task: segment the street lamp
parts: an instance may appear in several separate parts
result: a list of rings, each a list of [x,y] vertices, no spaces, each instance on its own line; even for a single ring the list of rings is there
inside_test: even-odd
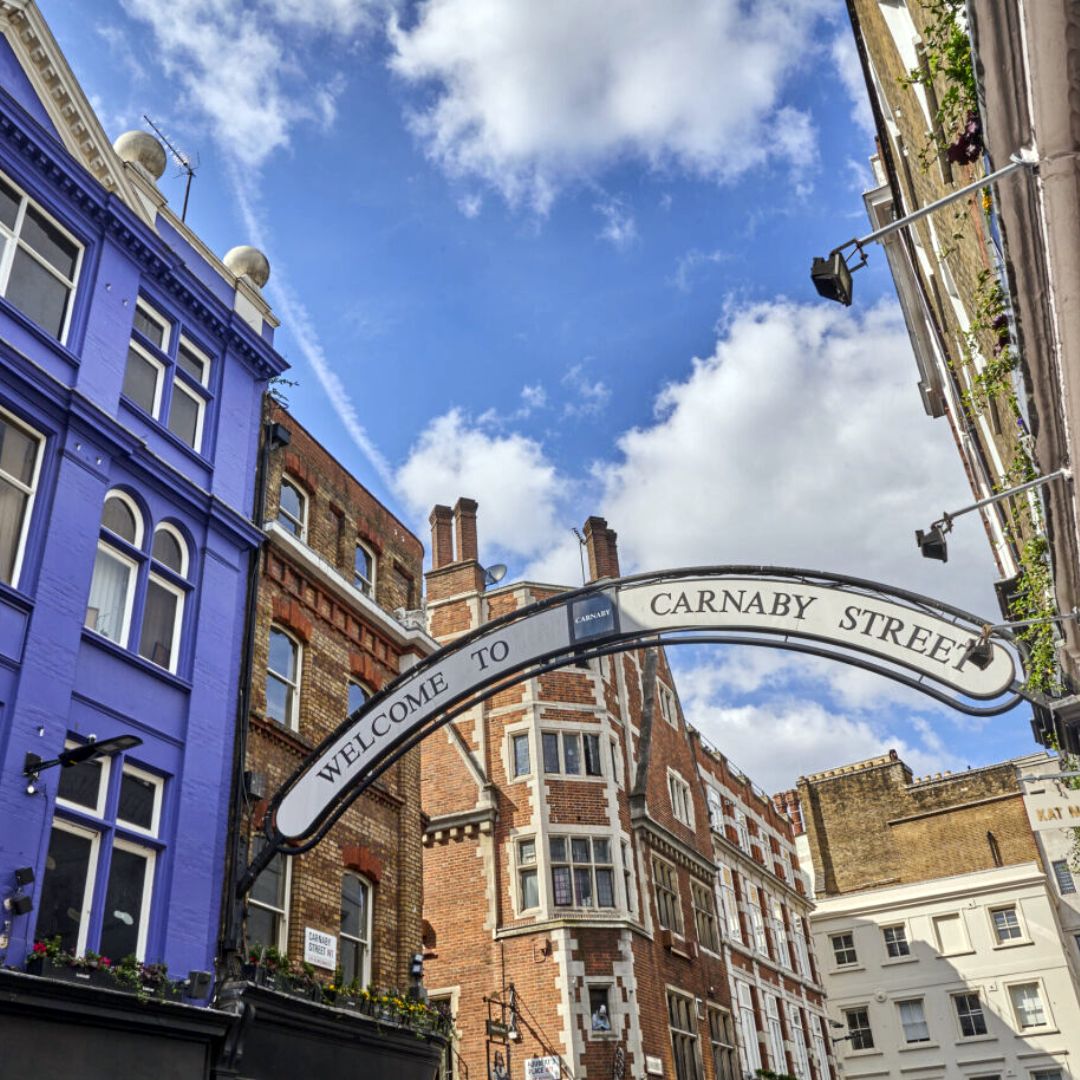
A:
[[[864,245],[882,240],[889,235],[952,203],[993,184],[1020,168],[1033,168],[1039,162],[1032,151],[1024,149],[1012,155],[1007,165],[911,213],[860,238],[854,238],[832,250],[827,256],[814,258],[810,277],[819,295],[847,306],[852,302],[852,272],[866,265],[867,261]],[[857,255],[858,261],[849,263],[848,249],[853,257]]]
[[[114,755],[142,744],[143,740],[135,735],[120,735],[101,740],[91,737],[87,743],[64,750],[55,759],[43,760],[36,754],[28,752],[25,757],[23,775],[28,778],[27,794],[36,794],[36,785],[40,772],[46,769],[58,766],[66,768],[88,761]]]
[[[952,528],[953,519],[962,515],[1043,485],[1056,478],[1068,480],[1072,479],[1072,472],[1064,467],[1053,472],[982,499],[951,513],[946,512],[925,531],[917,530],[915,535],[917,544],[923,557],[947,562],[948,551],[945,536]]]

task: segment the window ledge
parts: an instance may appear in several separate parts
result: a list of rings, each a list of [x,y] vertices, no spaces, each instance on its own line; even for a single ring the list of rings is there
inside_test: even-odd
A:
[[[103,650],[128,663],[142,670],[148,674],[181,690],[190,693],[192,686],[191,682],[121,646],[100,634],[85,627],[81,630],[83,641]]]
[[[157,434],[164,437],[166,441],[204,468],[213,468],[213,462],[200,451],[196,450],[172,432],[165,423],[154,416],[128,397],[121,395],[120,401],[129,410],[145,422],[152,424]],[[204,399],[204,417],[211,406],[213,398]],[[204,444],[207,438],[206,425],[204,420],[203,440]]]
[[[898,1047],[898,1052],[903,1053],[929,1049],[939,1049],[941,1044],[931,1041],[923,1041],[919,1042],[905,1044]]]
[[[14,587],[0,581],[0,600],[9,603],[28,614],[34,609],[34,598]],[[26,570],[26,559],[24,558],[23,572]]]
[[[851,1050],[847,1056],[849,1058],[858,1058],[879,1057],[883,1055],[883,1050],[876,1048],[861,1050]]]
[[[61,355],[63,359],[77,370],[81,365],[81,359],[68,345],[52,335],[27,316],[4,297],[0,295],[0,314],[6,315],[12,318],[26,330],[34,335],[44,344]],[[70,338],[74,322],[74,308],[68,329]],[[77,286],[69,296],[74,297],[79,290]]]
[[[937,960],[948,960],[955,957],[971,955],[975,954],[976,950],[973,948],[969,948],[964,950],[956,951],[945,953],[939,953],[936,957]]]
[[[1060,1030],[1056,1027],[1046,1026],[1034,1027],[1022,1028],[1020,1032],[1014,1033],[1014,1038],[1019,1039],[1024,1039],[1030,1036],[1035,1035],[1039,1036],[1060,1034]]]
[[[968,1037],[962,1036],[956,1040],[956,1045],[967,1045],[982,1042],[996,1041],[998,1036],[988,1033],[988,1034]]]
[[[837,966],[832,970],[831,974],[837,975],[852,972],[860,972],[865,971],[865,967],[860,964]]]
[[[902,957],[890,958],[882,961],[880,966],[885,967],[894,966],[918,962],[919,957],[912,955]]]
[[[1023,939],[1015,939],[1005,942],[999,942],[992,945],[992,949],[999,950],[1029,946],[1034,944],[1033,940],[1029,938]]]

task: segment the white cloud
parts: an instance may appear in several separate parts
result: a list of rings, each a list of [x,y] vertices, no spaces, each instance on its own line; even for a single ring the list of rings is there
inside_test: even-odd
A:
[[[609,197],[593,207],[604,218],[604,225],[597,237],[610,243],[618,250],[625,250],[637,240],[638,236],[635,218],[621,198]]]
[[[719,264],[730,258],[729,254],[719,249],[706,252],[698,249],[691,249],[678,258],[675,273],[669,282],[682,292],[691,292],[697,272],[704,267]]]
[[[598,415],[604,411],[610,399],[611,389],[601,380],[591,380],[585,373],[584,365],[579,363],[571,366],[563,376],[561,382],[571,393],[572,399],[564,404],[563,416],[577,418]]]
[[[469,219],[475,219],[481,212],[483,205],[483,196],[477,193],[472,193],[462,196],[458,201],[458,207],[463,216]]]
[[[868,92],[861,64],[851,31],[849,27],[840,32],[832,41],[830,52],[835,69],[850,99],[852,107],[851,118],[868,136],[873,137],[875,133],[873,117],[869,102]]]
[[[296,0],[120,0],[129,16],[147,23],[155,36],[156,60],[181,88],[184,106],[197,112],[229,155],[249,167],[261,165],[276,151],[289,145],[291,131],[298,123],[311,122],[326,126],[334,121],[336,99],[345,85],[339,74],[330,74],[323,85],[313,84],[303,50],[313,34],[349,35],[372,24],[373,13],[386,7],[380,0],[326,0],[318,4]]]
[[[782,300],[731,310],[713,355],[696,361],[685,380],[668,385],[657,398],[655,423],[623,434],[617,459],[596,467],[605,488],[602,512],[619,532],[623,569],[706,564],[772,564],[852,574],[908,588],[989,613],[995,608],[988,584],[993,575],[984,538],[974,517],[953,532],[948,566],[919,558],[913,530],[971,499],[946,420],[932,421],[922,413],[915,387],[916,373],[906,332],[896,307],[883,305],[860,314],[823,304],[801,305]]]
[[[567,487],[566,477],[560,477],[539,443],[520,434],[499,434],[474,423],[458,408],[432,420],[413,445],[404,464],[397,470],[396,485],[417,521],[426,521],[432,506],[439,503],[453,505],[461,495],[476,499],[480,507],[479,539],[482,552],[507,553],[528,559],[548,551],[558,531],[558,507]]]
[[[453,176],[481,179],[511,201],[545,214],[560,187],[628,157],[658,169],[674,166],[699,176],[724,182],[771,161],[805,166],[813,160],[816,142],[809,118],[784,102],[786,81],[807,54],[806,44],[823,12],[818,0],[675,0],[661,5],[649,0],[553,0],[544,4],[512,3],[507,0],[425,0],[410,27],[391,19],[392,68],[406,81],[433,89],[431,101],[412,115],[410,123],[431,157]]]

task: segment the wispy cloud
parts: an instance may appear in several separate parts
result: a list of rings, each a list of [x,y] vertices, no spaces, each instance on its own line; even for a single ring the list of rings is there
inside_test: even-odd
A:
[[[610,243],[618,250],[624,250],[631,246],[638,238],[636,220],[623,199],[616,197],[608,197],[593,206],[605,221],[598,237]]]
[[[592,380],[586,374],[584,365],[580,363],[571,366],[563,376],[561,382],[571,395],[571,399],[563,405],[563,416],[575,418],[598,415],[606,408],[611,395],[611,389],[601,380]]]
[[[675,273],[668,281],[682,292],[690,292],[694,283],[695,278],[700,270],[709,266],[720,264],[731,256],[722,250],[703,251],[696,249],[691,249],[677,259]]]

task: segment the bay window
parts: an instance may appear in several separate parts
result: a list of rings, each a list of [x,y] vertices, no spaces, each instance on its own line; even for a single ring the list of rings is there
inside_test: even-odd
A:
[[[602,837],[572,836],[550,837],[549,844],[554,904],[558,906],[571,906],[611,908],[615,906],[614,889],[614,873],[610,840]]]

